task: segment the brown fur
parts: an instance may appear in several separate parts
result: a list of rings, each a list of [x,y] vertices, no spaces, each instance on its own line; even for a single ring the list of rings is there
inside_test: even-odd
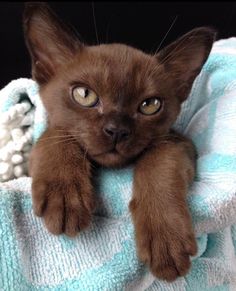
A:
[[[134,191],[130,207],[135,227],[138,254],[141,260],[147,263],[155,276],[171,281],[187,273],[190,267],[190,255],[196,254],[196,244],[186,201],[187,190],[194,177],[195,159],[195,149],[190,141],[170,130],[180,110],[181,102],[187,98],[194,80],[200,71],[208,56],[216,33],[210,28],[198,28],[185,35],[155,55],[146,54],[137,49],[121,44],[105,44],[94,46],[84,45],[60,22],[46,4],[32,3],[26,5],[24,19],[25,39],[31,55],[33,78],[40,84],[40,93],[48,114],[48,128],[33,149],[30,160],[30,173],[33,179],[32,192],[35,215],[42,216],[49,231],[55,234],[64,233],[72,237],[89,225],[96,202],[93,193],[91,167],[101,165],[108,167],[121,167],[131,162],[135,162]],[[84,108],[71,99],[72,87],[78,84],[92,89],[100,98],[98,105],[91,108]],[[155,96],[161,98],[163,106],[157,114],[145,116],[138,111],[139,106],[144,99]],[[130,132],[129,137],[121,140],[115,144],[113,140],[103,132],[107,124],[112,124],[117,128],[122,128]]]

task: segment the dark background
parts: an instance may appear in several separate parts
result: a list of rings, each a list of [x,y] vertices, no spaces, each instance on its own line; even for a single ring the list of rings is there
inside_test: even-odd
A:
[[[99,42],[122,42],[140,48],[147,52],[154,52],[158,46],[177,15],[178,17],[162,46],[166,45],[182,34],[195,27],[205,25],[215,27],[218,31],[218,39],[236,36],[236,2],[92,2],[61,2],[50,2],[51,7],[68,23],[77,29],[81,38],[89,44],[96,44],[97,40],[95,29],[93,13],[93,4],[95,14],[98,38]],[[20,2],[0,2],[0,87],[4,86],[13,79],[21,77],[30,77],[30,60],[24,42],[21,22],[24,3]]]

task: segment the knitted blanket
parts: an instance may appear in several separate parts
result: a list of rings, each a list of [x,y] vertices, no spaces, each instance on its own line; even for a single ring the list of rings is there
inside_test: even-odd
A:
[[[57,236],[51,235],[44,226],[42,220],[33,214],[31,196],[31,178],[27,176],[27,159],[32,143],[36,141],[47,125],[47,117],[38,94],[38,85],[31,79],[20,79],[13,81],[0,91],[0,177],[1,181],[0,186],[0,290],[72,290],[94,291],[101,290],[149,290],[201,291],[216,290],[236,290],[236,37],[216,42],[208,60],[194,83],[190,96],[183,104],[180,116],[174,125],[175,129],[191,138],[196,145],[199,155],[195,180],[188,193],[188,202],[192,215],[198,246],[198,253],[192,260],[192,267],[188,275],[170,283],[156,279],[138,259],[136,255],[133,227],[128,207],[132,191],[132,167],[116,170],[103,169],[99,173],[96,192],[99,203],[98,210],[94,215],[91,227],[72,239],[63,235]]]

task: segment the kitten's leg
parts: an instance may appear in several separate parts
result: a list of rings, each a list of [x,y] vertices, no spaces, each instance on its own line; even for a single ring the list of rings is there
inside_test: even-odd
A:
[[[56,129],[48,129],[42,136],[33,148],[30,158],[30,175],[33,177],[32,186],[33,208],[36,215],[44,218],[45,225],[50,232],[54,234],[59,234],[64,233],[69,236],[74,236],[79,231],[88,226],[91,220],[92,211],[94,207],[94,200],[92,192],[92,187],[90,182],[91,168],[90,164],[85,155],[76,142],[68,138],[66,131],[60,131]]]
[[[175,135],[155,145],[157,146],[144,154],[137,163],[135,170],[134,181],[134,189],[133,198],[130,204],[130,209],[132,214],[136,235],[137,252],[141,260],[149,265],[152,273],[159,278],[169,281],[175,280],[178,276],[182,276],[186,274],[190,267],[190,255],[195,255],[197,251],[197,247],[192,227],[190,214],[186,202],[186,196],[189,184],[192,182],[194,176],[196,155],[195,150],[191,142],[179,136]]]

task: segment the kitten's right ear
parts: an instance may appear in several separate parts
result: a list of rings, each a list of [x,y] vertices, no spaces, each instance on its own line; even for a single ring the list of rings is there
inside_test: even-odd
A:
[[[200,72],[203,66],[207,60],[212,48],[214,42],[216,37],[216,30],[212,28],[206,27],[200,27],[192,30],[182,36],[161,50],[157,55],[158,62],[163,65],[167,73],[175,82],[173,89],[176,93],[176,95],[182,103],[186,98],[187,98],[191,90],[194,81],[197,76]]]
[[[49,81],[49,80],[56,72],[59,67],[68,62],[69,62],[78,50],[81,50],[83,46],[73,32],[66,26],[60,20],[49,7],[45,2],[29,2],[25,4],[25,8],[23,17],[24,33],[27,46],[31,56],[32,64],[32,76],[39,84],[43,84]]]

